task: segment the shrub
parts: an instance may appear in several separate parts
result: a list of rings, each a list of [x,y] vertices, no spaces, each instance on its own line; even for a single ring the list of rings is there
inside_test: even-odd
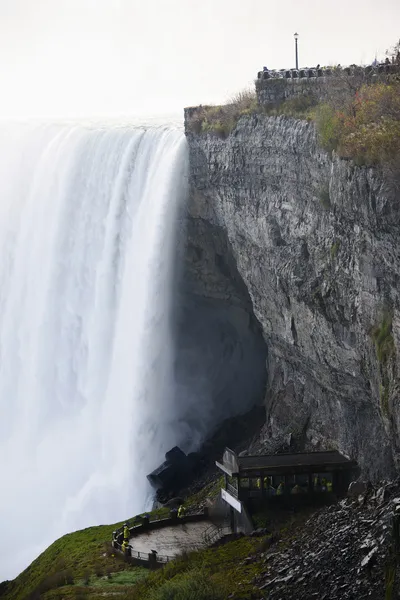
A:
[[[316,123],[321,145],[328,151],[336,150],[340,156],[353,159],[359,165],[382,165],[388,174],[400,174],[400,81],[394,81],[390,83],[363,84],[358,91],[348,90],[352,100],[344,99],[340,102],[330,101],[317,107],[315,114]]]
[[[166,582],[149,596],[149,600],[223,600],[224,596],[222,590],[201,570],[194,570],[189,573],[183,575]]]
[[[277,114],[280,114],[300,118],[310,118],[312,113],[311,110],[317,105],[317,101],[316,97],[311,94],[304,94],[285,100],[277,109]]]
[[[218,106],[201,106],[193,113],[188,122],[187,126],[188,130],[196,134],[205,133],[211,133],[223,139],[225,139],[234,128],[241,116],[254,113],[258,110],[257,100],[255,92],[245,90],[235,95],[227,104]]]
[[[321,146],[328,151],[336,150],[338,146],[340,138],[340,132],[341,128],[339,119],[333,107],[327,104],[320,104],[315,111],[315,118]]]

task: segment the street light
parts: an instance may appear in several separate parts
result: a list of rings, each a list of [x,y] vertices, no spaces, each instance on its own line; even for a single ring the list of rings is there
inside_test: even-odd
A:
[[[299,34],[297,33],[294,34],[295,42],[295,52],[296,66],[296,70],[298,70],[298,42]]]

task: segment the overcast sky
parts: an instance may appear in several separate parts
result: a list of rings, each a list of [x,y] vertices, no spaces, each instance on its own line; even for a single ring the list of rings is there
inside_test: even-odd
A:
[[[299,31],[299,65],[370,63],[376,54],[380,57],[400,38],[400,0],[74,0],[0,0],[0,116],[104,116],[177,113],[186,105],[222,102],[238,91],[251,85],[257,72],[264,64],[271,68],[294,67],[294,32]]]

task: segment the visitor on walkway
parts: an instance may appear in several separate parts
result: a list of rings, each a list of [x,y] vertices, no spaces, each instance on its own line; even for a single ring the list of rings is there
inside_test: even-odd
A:
[[[124,526],[123,535],[124,541],[125,541],[129,542],[130,536],[130,531],[127,523],[125,523]]]
[[[185,514],[186,510],[184,506],[182,505],[180,505],[178,511],[178,518],[183,518]]]

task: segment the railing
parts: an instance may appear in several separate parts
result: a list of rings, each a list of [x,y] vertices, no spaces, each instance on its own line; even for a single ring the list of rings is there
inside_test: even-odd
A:
[[[139,516],[130,521],[128,519],[126,522],[129,528],[131,537],[135,534],[135,530],[139,531],[150,524],[163,524],[167,525],[174,521],[178,518],[176,514],[175,518],[171,516],[171,510],[170,514],[161,518],[156,515]],[[183,518],[192,517],[197,517],[206,516],[206,508],[202,513],[195,509],[185,511]],[[119,527],[113,533],[113,539],[117,539],[122,533],[123,535],[124,526]]]
[[[400,72],[400,65],[396,64],[380,64],[376,65],[370,65],[366,67],[357,66],[345,67],[337,67],[327,68],[329,67],[317,68],[270,70],[259,71],[257,77],[259,79],[298,79],[336,76],[341,74],[348,75],[358,75],[362,74],[369,75],[388,74]]]
[[[172,526],[201,520],[208,517],[208,512],[205,508],[204,511],[200,512],[193,510],[185,512],[184,516],[179,518],[176,513],[172,516],[162,518],[147,516],[137,518],[133,520],[133,526],[129,527],[129,522],[127,521],[129,529],[130,537],[133,537],[142,531],[148,531],[149,529],[168,526]],[[174,556],[160,555],[156,552],[147,553],[135,551],[129,543],[125,550],[122,548],[123,534],[124,527],[121,527],[113,532],[113,538],[112,545],[116,550],[124,555],[126,559],[136,563],[140,562],[144,567],[157,568],[169,562],[175,558]]]
[[[126,550],[123,550],[121,544],[115,541],[113,543],[114,548],[123,554],[129,560],[139,561],[145,566],[150,566],[153,564],[157,565],[158,563],[165,564],[171,561],[177,557],[166,555],[160,555],[156,552],[149,552],[151,553],[136,551],[134,550],[131,545],[127,545]]]
[[[217,527],[211,524],[204,532],[203,535],[203,539],[206,545],[210,546],[217,541],[227,535],[231,533],[231,528],[227,525],[223,524],[225,525]]]
[[[228,483],[226,488],[227,492],[231,494],[233,497],[238,498],[238,489],[232,485]]]
[[[140,560],[146,560],[147,562],[149,555],[149,553],[142,552],[133,550],[132,546],[130,544],[128,547],[130,550],[130,556],[131,556]]]

